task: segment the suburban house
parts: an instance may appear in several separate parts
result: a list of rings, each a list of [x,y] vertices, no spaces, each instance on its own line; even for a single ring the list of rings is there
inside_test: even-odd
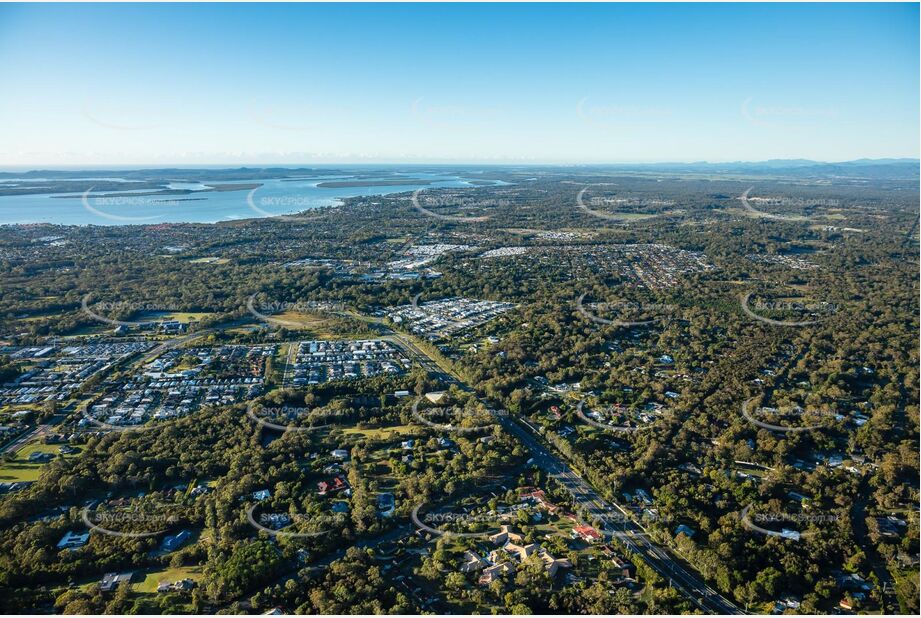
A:
[[[187,530],[181,530],[179,533],[165,537],[161,544],[161,550],[169,552],[174,551],[180,547],[191,537],[191,533]]]
[[[523,540],[523,536],[510,530],[509,525],[502,525],[499,532],[489,536],[489,541],[496,545],[501,545],[507,542],[519,542]]]
[[[124,573],[108,573],[104,575],[100,583],[100,590],[104,592],[109,592],[116,589],[121,584],[130,582],[133,576],[133,572],[128,572]]]
[[[541,548],[538,555],[544,563],[547,571],[551,578],[555,576],[559,568],[570,568],[572,564],[569,559],[565,558],[558,559],[549,554],[545,549]]]
[[[439,391],[437,392],[430,392],[425,394],[425,398],[432,403],[438,404],[447,394],[443,391]]]
[[[516,555],[519,561],[520,562],[524,562],[528,557],[537,552],[541,547],[535,543],[524,545],[519,545],[511,541],[506,543],[503,549],[511,554]]]
[[[318,493],[321,495],[325,495],[328,493],[338,491],[346,488],[347,484],[341,476],[337,476],[327,481],[321,481],[317,483],[318,489]]]
[[[378,495],[378,510],[381,516],[386,517],[391,517],[395,511],[395,499],[393,493],[382,493]]]
[[[801,607],[801,602],[800,598],[792,595],[787,595],[776,602],[772,613],[778,614],[783,612],[787,609],[797,610]]]
[[[593,527],[585,525],[581,525],[573,528],[572,534],[573,538],[580,538],[584,541],[590,543],[595,543],[602,539],[602,535],[596,530]]]
[[[162,582],[158,583],[157,590],[158,593],[162,593],[174,591],[188,591],[192,589],[196,586],[196,581],[187,578],[185,579],[173,582]]]
[[[508,525],[503,525],[499,532],[490,536],[489,540],[502,548],[492,550],[485,561],[472,552],[465,553],[466,562],[461,567],[462,572],[469,572],[482,569],[483,572],[479,580],[481,584],[491,582],[502,573],[507,572],[509,567],[514,571],[514,564],[504,560],[505,553],[516,559],[518,563],[522,563],[529,558],[536,555],[543,562],[548,573],[552,578],[560,567],[567,568],[573,566],[568,559],[556,559],[537,543],[522,545],[523,535],[512,531]]]
[[[888,516],[886,517],[878,517],[874,518],[880,534],[885,537],[899,537],[907,528],[907,521],[894,516]]]
[[[865,593],[859,592],[853,592],[843,596],[839,603],[839,607],[847,611],[855,611],[859,606],[860,602],[864,600],[866,597]]]
[[[69,531],[60,540],[57,545],[58,549],[72,550],[81,547],[87,543],[89,538],[89,532],[79,534]]]
[[[561,508],[547,500],[544,490],[539,489],[535,489],[533,490],[522,493],[520,497],[521,499],[538,505],[549,513],[554,514],[558,512]]]
[[[839,573],[836,574],[836,582],[839,587],[846,590],[869,591],[873,588],[872,583],[868,582],[857,573]]]
[[[505,562],[503,563],[494,565],[484,569],[478,581],[482,585],[487,585],[507,573],[514,573],[516,569],[514,564],[510,562]]]
[[[624,578],[634,579],[636,574],[636,568],[634,564],[628,560],[615,554],[611,559],[612,563],[616,568],[621,570],[621,573]]]
[[[459,569],[463,573],[475,572],[486,568],[490,565],[487,561],[481,558],[475,553],[469,550],[464,553],[464,561]]]

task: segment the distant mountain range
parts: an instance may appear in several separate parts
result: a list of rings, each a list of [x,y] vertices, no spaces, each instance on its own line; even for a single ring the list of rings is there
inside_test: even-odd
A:
[[[713,163],[705,161],[689,162],[635,163],[569,165],[565,166],[547,165],[524,166],[520,165],[494,165],[470,164],[471,168],[513,169],[520,170],[524,167],[548,169],[566,168],[672,173],[769,175],[808,178],[918,179],[921,160],[906,158],[883,158],[833,162],[816,161],[805,159],[774,159],[762,161],[744,161]],[[170,178],[188,180],[233,178],[239,180],[310,175],[323,176],[334,174],[352,175],[366,173],[370,170],[405,171],[427,167],[434,169],[444,167],[462,171],[467,166],[460,164],[441,165],[437,164],[419,165],[382,164],[378,165],[336,167],[332,165],[307,168],[294,166],[218,168],[140,168],[133,170],[102,170],[98,169],[78,170],[43,170],[0,172],[0,180],[10,178],[39,179],[71,179],[88,177],[113,177],[137,181]]]
[[[598,166],[606,169],[631,170],[652,172],[687,173],[710,173],[715,174],[726,173],[756,175],[771,175],[811,178],[918,179],[921,163],[918,159],[900,158],[887,158],[885,159],[862,159],[838,162],[826,162],[803,159],[774,159],[757,162],[740,161],[736,162],[711,163],[706,161],[687,163],[669,163],[625,164]]]

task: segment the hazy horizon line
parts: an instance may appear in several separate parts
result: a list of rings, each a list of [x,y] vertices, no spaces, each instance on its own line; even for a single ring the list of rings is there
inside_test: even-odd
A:
[[[862,162],[914,162],[921,165],[921,157],[862,157],[854,159],[832,160],[823,160],[800,157],[790,158],[711,160],[702,159],[692,160],[667,160],[586,162],[540,162],[521,160],[509,160],[505,162],[488,161],[440,160],[403,162],[395,161],[358,162],[354,161],[297,162],[183,163],[166,162],[158,163],[145,162],[129,163],[88,163],[84,164],[36,163],[17,165],[0,164],[0,172],[59,171],[69,171],[85,169],[129,170],[135,169],[211,169],[263,168],[267,167],[282,168],[349,166],[355,167],[380,166],[438,166],[525,167],[588,167],[611,166],[702,165],[740,164],[757,164],[773,162],[804,162],[829,165]]]

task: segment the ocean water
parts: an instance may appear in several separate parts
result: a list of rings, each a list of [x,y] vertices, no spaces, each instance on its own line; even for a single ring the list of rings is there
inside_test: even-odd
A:
[[[238,181],[216,180],[214,184],[250,184],[260,182],[264,185],[254,191],[244,190],[223,192],[203,191],[208,183],[169,183],[171,188],[191,189],[192,193],[182,195],[132,196],[146,191],[125,191],[114,197],[75,194],[65,197],[42,194],[19,196],[0,196],[0,224],[50,223],[68,225],[119,225],[198,222],[207,223],[288,214],[321,207],[337,205],[342,198],[405,192],[423,188],[454,187],[474,187],[471,183],[456,175],[421,173],[406,173],[407,180],[420,179],[432,181],[427,185],[413,184],[331,188],[317,187],[322,182],[352,179],[347,176],[304,177],[293,180],[269,179],[254,181]],[[380,180],[397,180],[399,175],[388,175]],[[355,178],[363,182],[367,178]]]

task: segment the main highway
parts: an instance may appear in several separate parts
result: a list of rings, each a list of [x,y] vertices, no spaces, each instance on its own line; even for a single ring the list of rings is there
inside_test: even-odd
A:
[[[508,414],[493,414],[505,430],[518,439],[529,451],[535,465],[560,482],[573,498],[575,504],[593,520],[600,521],[606,537],[615,539],[646,563],[649,567],[692,602],[703,614],[740,615],[745,613],[742,609],[710,587],[696,571],[669,548],[655,544],[640,524],[636,522],[628,511],[616,503],[606,500],[584,479],[546,445],[538,430],[524,420],[519,420]],[[447,373],[419,347],[414,345],[406,337],[392,331],[391,336],[421,362],[424,368],[449,383],[453,383],[468,391],[474,391],[459,376]]]
[[[643,528],[631,517],[629,512],[615,503],[607,501],[598,494],[591,485],[578,475],[543,443],[536,429],[526,422],[517,420],[509,415],[496,415],[504,429],[520,440],[531,452],[533,463],[560,482],[571,495],[575,503],[593,519],[602,522],[602,532],[609,538],[615,538],[634,554],[643,559],[649,567],[684,595],[700,610],[709,614],[744,614],[744,611],[710,587],[697,572],[668,548],[659,546],[652,542]]]

